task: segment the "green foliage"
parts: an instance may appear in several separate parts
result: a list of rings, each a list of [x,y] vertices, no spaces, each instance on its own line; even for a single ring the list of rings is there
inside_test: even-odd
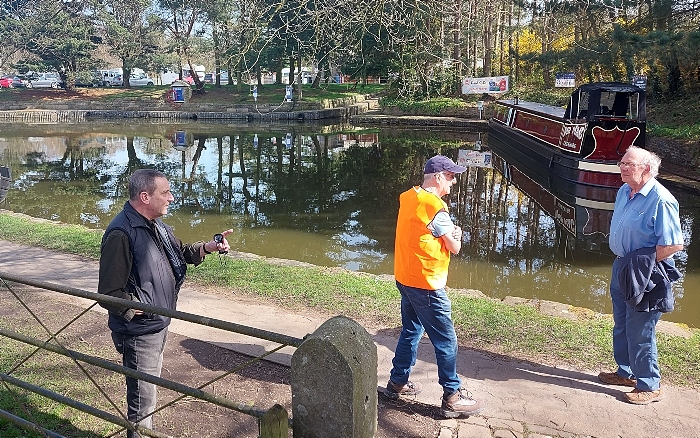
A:
[[[149,15],[151,0],[105,0],[103,8],[99,9],[99,15],[105,27],[104,41],[110,53],[120,59],[125,70],[130,70],[136,67],[140,68],[154,64],[153,57],[159,57],[160,53],[158,40],[163,30],[162,23]]]
[[[406,114],[439,115],[448,111],[456,111],[461,110],[467,107],[467,103],[460,99],[443,97],[423,100],[415,100],[411,98],[396,98],[387,97],[380,99],[380,106],[385,109],[390,108],[396,108]]]
[[[700,140],[700,124],[676,126],[662,126],[652,122],[647,123],[647,134],[652,137],[665,137],[680,140],[692,140],[696,141]]]
[[[65,79],[66,74],[86,69],[89,65],[92,54],[96,47],[93,40],[95,30],[87,12],[87,4],[76,2],[64,6],[63,2],[55,2],[47,0],[36,1],[32,8],[24,8],[12,23],[8,31],[12,41],[38,58],[44,65],[51,66],[53,70],[59,71]],[[72,86],[72,82],[68,82],[67,86]]]
[[[656,137],[667,137],[676,139],[696,141],[700,140],[700,120],[697,115],[700,114],[700,102],[697,95],[686,95],[676,98],[666,98],[654,95],[649,98],[647,109],[647,131],[648,135]]]
[[[461,339],[469,340],[470,344],[480,348],[495,349],[499,352],[519,356],[538,356],[547,357],[551,354],[559,358],[566,358],[570,364],[581,367],[590,367],[590,364],[602,364],[613,365],[609,335],[613,324],[609,318],[595,317],[584,322],[548,316],[541,313],[533,306],[525,305],[507,305],[497,301],[456,295],[452,297],[453,307],[453,317]],[[557,345],[556,352],[551,351],[551,345]]]
[[[502,97],[505,98],[511,98],[516,95],[521,100],[541,103],[558,106],[566,106],[572,90],[568,88],[558,88],[526,87],[518,86]]]

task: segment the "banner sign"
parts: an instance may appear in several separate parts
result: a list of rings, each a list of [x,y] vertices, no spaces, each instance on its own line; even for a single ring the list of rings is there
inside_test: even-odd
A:
[[[491,152],[483,152],[472,150],[459,150],[457,164],[467,167],[479,167],[492,168],[492,159]]]
[[[502,93],[509,91],[509,76],[498,76],[494,77],[468,78],[463,78],[462,87],[462,94]]]
[[[569,72],[565,73],[555,73],[555,87],[571,87],[571,88],[575,87],[575,76],[574,72]]]

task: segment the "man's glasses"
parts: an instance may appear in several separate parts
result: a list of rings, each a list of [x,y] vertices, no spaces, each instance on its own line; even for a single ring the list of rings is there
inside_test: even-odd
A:
[[[617,163],[617,166],[621,168],[624,167],[628,167],[635,168],[643,166],[644,164],[635,163],[627,162],[623,162],[621,161]]]
[[[450,172],[440,172],[443,176],[443,177],[449,181],[451,181],[455,179],[455,174]]]

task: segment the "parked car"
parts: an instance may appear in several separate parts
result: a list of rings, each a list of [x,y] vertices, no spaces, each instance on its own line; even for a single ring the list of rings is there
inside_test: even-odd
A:
[[[141,73],[139,74],[131,74],[129,80],[130,86],[154,86],[154,81],[145,74]]]
[[[13,88],[13,77],[11,76],[5,76],[0,78],[0,88]]]
[[[56,73],[51,72],[47,73],[38,73],[30,78],[30,83],[32,87],[37,88],[43,87],[58,88],[62,86],[63,84],[58,74]]]
[[[32,88],[32,86],[28,78],[24,76],[18,75],[17,75],[13,77],[12,87],[17,88]]]
[[[95,76],[98,77],[99,85],[104,86],[123,86],[122,72],[122,68],[117,69],[103,70],[99,70],[95,71]]]
[[[109,86],[123,86],[124,83],[122,74],[116,74],[110,81]]]

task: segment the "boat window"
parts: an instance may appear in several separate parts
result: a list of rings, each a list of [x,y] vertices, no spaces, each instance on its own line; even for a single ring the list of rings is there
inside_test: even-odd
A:
[[[600,96],[600,105],[599,109],[598,114],[603,115],[613,115],[618,116],[617,111],[613,112],[613,108],[618,109],[615,105],[616,101],[617,101],[616,97],[620,96],[624,93],[606,92],[602,92]],[[624,116],[624,114],[621,115]]]
[[[589,93],[587,92],[581,92],[579,98],[579,107],[578,118],[586,118],[587,114],[588,104],[589,106]]]
[[[634,119],[638,118],[638,102],[639,96],[637,93],[617,92],[602,92],[600,98],[600,105],[597,114],[610,117]]]

